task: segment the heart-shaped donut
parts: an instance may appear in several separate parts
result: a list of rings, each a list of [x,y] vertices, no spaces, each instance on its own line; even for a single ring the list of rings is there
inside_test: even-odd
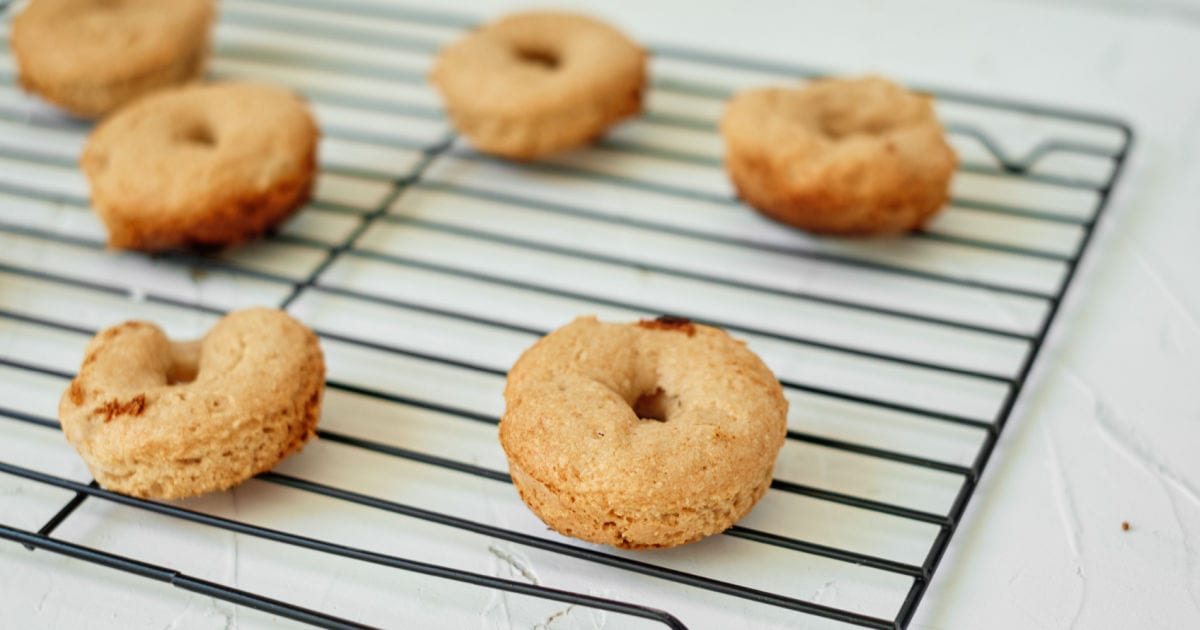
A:
[[[140,497],[177,498],[228,488],[270,468],[313,438],[320,413],[324,380],[324,359],[315,334],[281,310],[252,308],[225,315],[200,341],[171,342],[154,323],[130,321],[99,332],[87,346],[82,367],[60,400],[59,419],[67,439],[81,456],[97,481],[106,489]]]

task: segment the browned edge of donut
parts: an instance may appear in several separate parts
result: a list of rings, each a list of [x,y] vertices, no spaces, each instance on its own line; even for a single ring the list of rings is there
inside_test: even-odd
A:
[[[153,252],[178,249],[205,251],[217,250],[257,239],[288,218],[310,200],[317,170],[317,143],[315,140],[305,159],[305,171],[291,178],[277,182],[266,191],[256,194],[248,193],[230,198],[217,198],[202,219],[190,219],[174,225],[148,226],[134,220],[108,223],[109,235],[107,243],[109,248]],[[136,216],[145,212],[111,199],[98,199],[93,196],[92,203],[98,207],[111,208],[116,216]]]

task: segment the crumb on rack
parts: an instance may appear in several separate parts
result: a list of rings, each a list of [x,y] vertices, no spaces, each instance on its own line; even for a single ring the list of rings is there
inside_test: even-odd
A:
[[[1125,531],[1129,531],[1130,529],[1130,525],[1128,521],[1123,521],[1121,525],[1122,530]]]

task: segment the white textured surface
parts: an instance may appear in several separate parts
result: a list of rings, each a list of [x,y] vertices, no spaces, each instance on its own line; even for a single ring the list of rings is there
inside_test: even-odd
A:
[[[641,39],[713,47],[845,72],[876,70],[910,81],[1118,114],[1132,121],[1139,135],[1131,163],[1030,383],[913,627],[923,628],[1182,628],[1200,625],[1200,400],[1194,391],[1200,379],[1200,212],[1200,86],[1188,78],[1200,53],[1200,29],[1184,10],[1115,16],[1089,7],[928,2],[898,5],[869,2],[764,3],[756,8],[624,2],[594,7]],[[60,531],[61,536],[356,619],[389,626],[504,627],[630,627],[630,619],[532,600],[312,555],[91,500]],[[189,503],[194,509],[522,581],[581,590],[665,607],[694,627],[827,626],[825,622],[575,562],[497,541],[251,482],[241,489]],[[0,597],[13,627],[262,627],[279,620],[96,567],[0,544]],[[281,466],[286,473],[533,533],[542,529],[506,486],[322,441]],[[654,555],[653,562],[888,617],[908,581],[798,554],[790,568],[780,553],[728,538]],[[280,286],[218,272],[190,278],[185,270],[5,236],[0,259],[130,282],[141,290],[226,308],[281,299]],[[727,299],[695,302],[714,317],[783,329],[810,318],[819,337],[904,353],[897,336],[942,348],[945,362],[1000,372],[1013,365],[1013,349],[999,342],[977,355],[978,340],[870,318],[843,321],[818,306],[763,322],[785,302],[731,291]],[[330,393],[324,427],[496,469],[504,466],[492,427],[416,408],[403,411],[353,394]],[[325,329],[386,341],[419,329],[433,332],[413,339],[438,353],[503,368],[532,336],[434,320],[421,312],[348,308],[337,295],[314,292],[297,303],[295,312]],[[918,563],[935,528],[801,497],[770,495],[744,525]],[[791,442],[776,476],[939,512],[957,489],[941,475]],[[490,297],[487,288],[406,267],[403,276],[362,259],[344,259],[330,269],[329,282],[462,311],[481,311],[495,319],[551,326],[588,305],[536,296],[537,316]],[[978,444],[979,432],[892,414],[868,414],[797,394],[793,427],[965,464]],[[348,344],[325,342],[332,375],[397,393],[439,398],[480,414],[498,413],[500,377],[380,357]],[[899,375],[811,352],[803,358],[764,339],[751,341],[782,374],[836,386],[858,375],[900,402],[927,401],[986,419],[996,402],[988,387],[965,388],[908,370]],[[163,321],[179,337],[203,331],[212,318],[150,303],[57,289],[5,274],[0,283],[6,308],[35,314],[69,299],[79,308],[54,317],[95,327],[133,315]],[[594,276],[591,292],[632,300],[693,295],[686,282],[644,274],[624,280],[592,265],[496,250],[494,273],[564,284]],[[458,202],[457,213],[439,216],[436,193],[403,197],[391,213],[440,226],[464,226],[586,247],[590,239],[568,220],[519,231],[525,210]],[[427,89],[394,90],[386,83],[322,70],[291,74],[240,59],[216,65],[217,73],[256,76],[413,106],[431,105]],[[5,424],[0,459],[83,481],[87,473],[53,431]],[[448,253],[467,246],[459,235],[397,221],[369,232],[365,247],[452,266]],[[73,371],[84,337],[6,323],[0,345],[7,357],[36,357],[39,364]],[[1039,314],[1023,301],[990,302],[958,291],[931,309],[1006,329],[1028,330]],[[0,485],[0,523],[36,528],[66,496],[33,484]],[[61,381],[0,367],[0,399],[11,408],[52,416]],[[380,131],[420,143],[442,130],[398,115],[369,121],[339,105],[320,104],[322,124],[369,136]],[[340,140],[322,145],[327,164],[395,175],[411,166],[412,153]],[[88,239],[103,233],[82,209],[46,204],[25,209],[2,197],[8,220]],[[242,266],[299,278],[320,259],[309,249],[275,243],[230,254]],[[998,189],[988,177],[968,176],[956,182],[956,194],[981,198],[1016,195],[1070,216],[1087,201],[1030,186]],[[0,159],[0,179],[65,192],[79,204],[87,188],[77,175]],[[362,210],[380,202],[387,185],[345,174],[324,176],[317,198]],[[534,195],[512,172],[487,173],[487,164],[443,160],[429,173],[437,180],[483,182]],[[954,272],[1040,290],[1054,269],[999,266],[983,259]],[[699,205],[693,227],[789,245],[791,236],[750,221],[735,223]],[[285,232],[332,243],[354,226],[347,214],[309,210]],[[719,145],[645,125],[619,135],[711,157]],[[669,241],[616,243],[617,252],[669,267],[685,245]],[[976,233],[995,226],[957,208],[938,223],[939,231]],[[667,172],[659,181],[706,182],[702,190],[721,194],[725,180],[701,168]],[[711,100],[651,100],[652,109],[715,116]],[[844,281],[813,273],[798,286],[836,293],[863,286],[863,275]],[[69,133],[36,138],[45,153],[69,157],[79,144]],[[1086,160],[1038,165],[1064,174],[1104,178],[1096,164]],[[246,40],[246,29],[230,28],[229,45],[287,46],[287,39]],[[1070,226],[1042,233],[1046,248],[1072,248]],[[638,163],[608,160],[583,166],[629,168],[631,178],[650,171]],[[930,255],[918,261],[944,271],[960,259]],[[395,52],[389,67],[420,70],[407,53]],[[348,45],[316,52],[355,59],[362,52]],[[859,250],[853,254],[911,260],[911,253]],[[3,123],[0,144],[30,141]],[[742,259],[745,268],[770,269],[770,256]],[[795,280],[781,273],[756,279],[784,287]],[[535,194],[568,194],[542,178]],[[514,4],[475,2],[483,15]],[[582,197],[599,203],[616,193],[597,190]],[[897,301],[884,287],[863,299]],[[640,312],[609,307],[606,316],[631,317]],[[395,32],[383,23],[359,21],[355,26]]]

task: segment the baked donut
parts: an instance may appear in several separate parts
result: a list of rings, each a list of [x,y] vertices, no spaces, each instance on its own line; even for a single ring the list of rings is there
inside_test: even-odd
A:
[[[155,324],[134,320],[103,330],[88,344],[82,366],[61,399],[58,416],[67,440],[76,449],[97,481],[106,489],[139,497],[180,498],[228,488],[269,469],[313,438],[321,407],[325,371],[323,356],[315,334],[281,310],[254,308],[233,312],[221,319],[201,341],[171,342]]]
[[[92,205],[109,230],[109,247],[150,251],[170,249],[215,249],[254,238],[286,218],[308,199],[316,170],[318,129],[302,99],[279,87],[246,83],[225,83],[181,87],[158,92],[132,104],[100,123],[88,139],[80,163],[90,182]]]
[[[769,488],[775,461],[785,439],[787,403],[778,380],[753,352],[719,329],[667,317],[630,324],[600,323],[595,317],[582,317],[542,338],[522,355],[509,373],[504,394],[507,406],[498,429],[513,481],[523,501],[552,529],[565,535],[629,550],[679,546],[725,530],[747,513]]]
[[[947,202],[949,182],[957,164],[957,156],[947,143],[928,96],[916,94],[878,76],[855,79],[832,79],[816,81],[803,88],[765,88],[738,93],[726,106],[720,126],[726,145],[725,165],[741,199],[769,217],[811,232],[837,234],[878,234],[903,232],[918,228]]]
[[[193,80],[203,74],[209,52],[209,30],[214,17],[214,3],[210,0],[35,0],[12,21],[11,43],[22,87],[78,116],[99,117],[140,96],[155,90]]]
[[[640,112],[645,78],[646,53],[614,28],[582,15],[552,12],[533,12],[510,15],[480,28],[440,51],[429,79],[440,92],[453,125],[480,151],[519,160],[528,160],[589,143],[617,121]]]

